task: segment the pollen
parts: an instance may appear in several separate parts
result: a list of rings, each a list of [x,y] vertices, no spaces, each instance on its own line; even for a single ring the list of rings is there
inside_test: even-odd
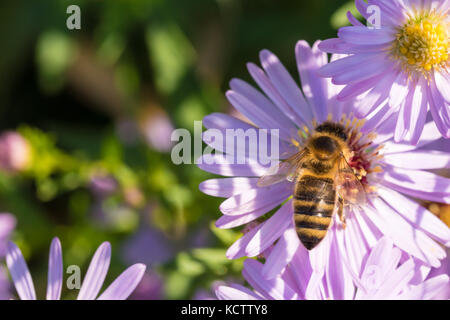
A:
[[[394,56],[403,63],[404,67],[411,72],[418,72],[426,75],[433,70],[439,70],[448,64],[449,42],[449,34],[446,21],[442,17],[432,14],[427,14],[420,17],[416,17],[412,18],[399,29],[397,34],[396,41],[394,48]]]

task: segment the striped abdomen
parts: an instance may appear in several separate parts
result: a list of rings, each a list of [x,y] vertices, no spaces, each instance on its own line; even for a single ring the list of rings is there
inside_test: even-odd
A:
[[[309,250],[314,249],[325,236],[330,225],[335,205],[336,194],[332,178],[310,174],[305,174],[297,182],[294,194],[294,218],[296,226],[296,230],[299,238],[305,247]]]

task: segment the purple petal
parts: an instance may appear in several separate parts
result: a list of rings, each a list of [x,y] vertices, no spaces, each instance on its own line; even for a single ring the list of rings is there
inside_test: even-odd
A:
[[[405,289],[408,283],[414,275],[414,262],[412,258],[406,262],[402,264],[399,268],[387,276],[384,281],[382,286],[378,292],[371,298],[376,299],[392,299],[396,298],[401,291]]]
[[[374,77],[383,73],[387,70],[393,68],[393,63],[385,58],[381,59],[379,58],[375,60],[366,60],[362,63],[365,65],[365,68],[361,68],[360,65],[355,67],[351,69],[348,69],[341,73],[333,77],[332,83],[336,85],[342,85],[347,84],[353,82],[363,81],[370,78]]]
[[[264,166],[250,159],[246,159],[246,164],[231,164],[228,160],[225,155],[214,155],[203,155],[199,161],[198,167],[203,170],[212,173],[225,176],[240,176],[257,177],[261,176],[265,174],[269,168],[269,166]]]
[[[374,77],[358,82],[350,83],[339,93],[338,98],[339,101],[343,101],[358,96],[371,89],[383,79],[386,75],[385,74],[381,74]]]
[[[250,222],[265,214],[265,212],[263,211],[259,211],[251,214],[245,214],[238,216],[232,216],[224,215],[219,218],[216,222],[216,227],[222,229],[228,229],[240,226]]]
[[[385,167],[385,171],[379,176],[382,179],[380,183],[390,188],[405,194],[426,200],[438,202],[450,203],[450,179],[442,177],[426,171],[405,169],[390,167]]]
[[[428,88],[428,94],[430,106],[430,110],[437,127],[443,136],[450,139],[450,108],[448,103],[446,103],[440,92],[437,88],[435,82],[431,82]]]
[[[111,254],[111,246],[109,242],[103,242],[96,251],[92,259],[77,298],[79,300],[94,300],[97,296],[102,286],[108,271],[110,262]]]
[[[365,94],[360,102],[357,107],[358,109],[358,116],[362,118],[368,115],[377,107],[385,102],[388,97],[389,91],[395,79],[396,75],[395,73],[389,73],[388,75],[383,77],[370,91]]]
[[[6,262],[13,281],[18,294],[21,300],[36,300],[36,295],[33,282],[26,263],[22,254],[19,248],[13,243],[9,242],[7,247]]]
[[[255,290],[262,294],[266,299],[285,300],[294,300],[298,299],[298,295],[286,282],[279,278],[268,280],[262,277],[261,273],[262,271],[263,265],[255,260],[249,259],[244,262],[243,276]]]
[[[409,151],[414,150],[427,145],[441,138],[441,134],[437,128],[434,122],[428,122],[425,126],[420,140],[416,146],[410,144],[400,143],[395,143],[392,141],[383,141],[377,140],[377,143],[384,143],[383,154],[397,153]]]
[[[246,252],[245,251],[248,244],[253,238],[258,231],[260,230],[263,225],[261,224],[252,229],[246,233],[239,239],[232,244],[229,248],[226,253],[226,255],[228,259],[235,259],[239,258],[244,257]]]
[[[126,300],[139,284],[146,270],[146,266],[142,264],[134,264],[121,273],[121,275],[115,279],[113,283],[99,296],[97,300]]]
[[[418,285],[410,287],[410,288],[398,296],[399,299],[414,300],[429,300],[437,298],[440,300],[442,295],[447,300],[450,296],[450,292],[449,279],[448,275],[440,275],[425,281]]]
[[[419,228],[438,241],[450,247],[450,229],[438,218],[434,214],[427,210],[416,202],[405,197],[399,193],[392,190],[387,190],[383,188],[380,188],[377,193],[400,214],[407,220],[411,222],[416,228]]]
[[[246,214],[256,214],[261,211],[266,213],[278,206],[292,194],[292,189],[285,183],[280,183],[269,187],[252,189],[240,194],[231,197],[224,201],[220,206],[220,211],[224,214],[234,216]]]
[[[234,79],[230,82],[230,86],[234,92],[236,92],[245,97],[254,104],[253,105],[245,103],[241,104],[244,107],[243,112],[251,121],[254,118],[260,121],[254,121],[255,124],[261,123],[260,127],[269,129],[273,128],[280,129],[281,137],[288,141],[290,140],[290,134],[288,130],[290,128],[295,128],[295,124],[282,113],[280,111],[273,103],[257,90],[246,82],[239,79]],[[252,108],[256,105],[256,109]]]
[[[296,231],[293,226],[285,231],[276,244],[267,258],[262,271],[262,275],[267,279],[271,279],[275,277],[282,272],[282,271],[286,266],[292,259],[298,248],[300,244]]]
[[[286,270],[292,273],[292,277],[296,283],[296,290],[299,294],[300,299],[305,299],[306,291],[308,285],[308,281],[311,277],[312,273],[312,269],[310,265],[309,257],[309,253],[307,249],[302,245],[300,245],[290,264],[291,267]]]
[[[361,63],[372,62],[376,62],[380,60],[381,56],[377,53],[366,53],[364,54],[357,54],[348,56],[329,63],[322,67],[317,71],[317,74],[322,77],[333,77],[349,70],[360,69]]]
[[[264,92],[278,107],[290,120],[298,126],[303,124],[307,124],[303,118],[299,116],[297,112],[287,103],[274,86],[270,79],[267,76],[259,67],[252,63],[248,63],[247,66],[249,72],[255,81]]]
[[[316,118],[320,122],[325,121],[328,115],[327,105],[328,89],[326,80],[317,76],[316,72],[319,67],[318,60],[315,56],[312,49],[311,49],[306,41],[297,42],[295,50],[298,70],[301,78],[302,88],[305,95],[311,105]],[[316,52],[318,48],[314,48]]]
[[[301,91],[289,73],[274,54],[267,50],[262,50],[260,53],[261,64],[275,87],[280,94],[296,113],[299,117],[308,123],[310,123],[313,117],[311,108],[307,103]]]
[[[376,198],[372,201],[376,211],[372,211],[370,206],[366,206],[366,210],[370,213],[370,217],[372,221],[385,235],[390,237],[394,242],[396,246],[426,263],[434,267],[438,267],[441,264],[439,260],[445,258],[445,252],[440,246],[421,231],[415,228],[407,222],[381,199]]]
[[[63,281],[63,268],[62,253],[61,244],[58,238],[55,237],[52,241],[50,248],[49,262],[48,269],[47,293],[46,298],[48,300],[59,300],[61,296],[62,287]]]
[[[204,193],[212,196],[219,197],[227,198],[232,196],[238,194],[242,193],[248,190],[256,188],[258,179],[256,178],[225,178],[221,179],[212,179],[204,181],[199,185],[199,189]]]
[[[216,295],[219,300],[261,300],[261,298],[259,297],[254,293],[248,289],[242,286],[238,285],[233,285],[236,287],[220,286],[216,289]]]
[[[389,102],[390,106],[394,108],[398,106],[406,97],[410,89],[409,84],[408,86],[409,80],[407,75],[403,72],[399,72],[399,73],[393,84],[389,94]]]
[[[282,206],[274,215],[264,222],[262,226],[255,235],[247,246],[245,251],[247,256],[252,257],[259,255],[261,253],[276,241],[292,223],[293,216],[292,199],[291,199]]]
[[[338,37],[346,42],[367,45],[373,45],[384,44],[389,43],[395,40],[395,32],[392,28],[370,29],[365,26],[349,26],[340,28],[338,32]]]
[[[220,113],[213,113],[208,115],[203,118],[203,125],[208,129],[228,129],[233,128],[247,130],[255,127],[241,120],[226,114]]]
[[[450,168],[450,154],[446,152],[430,150],[424,151],[418,150],[420,151],[414,151],[399,153],[393,153],[384,155],[383,161],[392,166],[401,168],[406,169],[433,169]],[[412,158],[415,161],[411,161]]]
[[[339,248],[339,244],[337,240],[337,235],[334,231],[330,251],[330,255],[329,262],[326,268],[325,278],[328,290],[328,297],[333,300],[352,300],[355,294],[355,287],[353,284],[352,276],[351,276],[342,262],[342,257]]]
[[[440,94],[447,103],[448,104],[450,104],[450,74],[449,74],[445,72],[435,72],[434,75],[436,87]]]

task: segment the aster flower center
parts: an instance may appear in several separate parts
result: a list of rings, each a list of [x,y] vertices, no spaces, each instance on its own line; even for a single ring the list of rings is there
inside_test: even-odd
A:
[[[401,27],[397,35],[396,44],[394,50],[394,54],[398,59],[402,60],[405,66],[412,71],[417,71],[423,74],[427,73],[433,69],[438,69],[448,62],[449,39],[449,35],[446,22],[439,16],[429,14],[429,15],[411,19]]]
[[[344,155],[349,165],[353,170],[354,173],[364,187],[366,193],[372,193],[375,191],[375,187],[369,183],[369,174],[377,172],[381,172],[382,168],[377,164],[383,157],[380,151],[383,147],[382,145],[378,146],[374,146],[373,140],[376,138],[376,133],[372,132],[366,133],[361,132],[361,128],[364,124],[364,120],[358,119],[351,114],[349,115],[344,114],[338,123],[344,128],[348,138],[347,141],[348,151]],[[300,142],[294,141],[293,143],[299,148],[305,145],[306,141],[310,136],[310,131],[306,126],[304,129],[299,131]],[[313,120],[313,126],[317,127],[317,122]],[[332,117],[330,114],[327,121],[328,123]]]

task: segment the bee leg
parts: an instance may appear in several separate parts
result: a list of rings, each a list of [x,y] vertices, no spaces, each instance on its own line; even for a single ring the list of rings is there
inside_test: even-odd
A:
[[[339,197],[338,200],[338,214],[341,221],[343,225],[343,229],[347,228],[346,227],[345,217],[344,208],[344,203],[343,199]]]

